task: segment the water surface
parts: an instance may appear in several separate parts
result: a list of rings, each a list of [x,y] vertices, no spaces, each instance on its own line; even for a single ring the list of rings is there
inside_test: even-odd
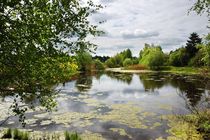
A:
[[[79,75],[76,79],[57,86],[57,89],[61,90],[57,98],[58,105],[56,111],[51,113],[41,112],[43,111],[29,113],[26,115],[28,124],[26,127],[28,129],[46,131],[64,131],[62,130],[76,131],[80,133],[84,133],[88,132],[97,133],[105,139],[112,140],[125,140],[129,139],[138,140],[146,140],[155,139],[159,137],[166,138],[171,134],[167,132],[169,128],[167,120],[163,119],[165,115],[178,114],[186,114],[190,113],[189,108],[197,106],[202,106],[206,96],[209,94],[208,80],[197,76],[178,75],[166,73],[123,74],[110,72],[94,75],[92,76],[84,74]],[[11,117],[4,125],[4,127],[22,127],[18,122],[16,117]],[[2,102],[6,103],[10,101],[5,98]]]

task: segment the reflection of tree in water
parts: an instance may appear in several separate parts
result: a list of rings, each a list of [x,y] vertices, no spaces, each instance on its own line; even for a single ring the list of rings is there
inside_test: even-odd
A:
[[[189,103],[189,105],[193,107],[196,106],[201,99],[202,95],[205,91],[205,84],[201,82],[203,81],[201,80],[202,81],[196,80],[200,78],[197,77],[196,79],[191,79],[193,78],[188,76],[183,77],[185,76],[178,76],[174,75],[170,82],[172,86],[179,89],[181,96],[186,96],[187,100]]]
[[[79,75],[77,80],[76,81],[76,88],[79,90],[77,91],[84,92],[88,90],[91,89],[92,85],[92,76],[88,76],[90,75],[83,73],[85,74],[81,74]]]
[[[12,104],[9,109],[9,113],[7,118],[4,119],[6,120],[0,121],[0,126],[4,124],[10,117],[14,115],[19,117],[19,120],[22,124],[24,126],[26,125],[25,121],[26,117],[25,116],[28,110],[32,109],[34,110],[38,108],[39,107],[43,107],[47,110],[45,111],[51,111],[56,108],[57,103],[55,100],[55,98],[57,94],[58,91],[57,91],[50,86],[48,87],[42,88],[42,91],[34,93],[35,94],[28,93],[24,93],[20,94],[13,92],[9,92],[6,94],[0,94],[2,99],[2,102],[4,102],[7,97],[9,97],[13,100]],[[4,105],[4,103],[1,104]]]
[[[159,73],[155,74],[148,74],[144,73],[146,74],[141,74],[140,73],[139,78],[142,83],[144,87],[145,91],[150,91],[154,92],[156,88],[157,89],[158,89],[164,86],[167,82],[167,81],[164,76],[164,75]]]
[[[122,82],[129,84],[131,83],[133,76],[133,74],[121,73],[111,72],[107,72],[106,75],[112,79],[115,79]]]

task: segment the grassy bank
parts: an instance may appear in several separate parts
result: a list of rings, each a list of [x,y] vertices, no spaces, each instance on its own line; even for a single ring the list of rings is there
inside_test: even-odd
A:
[[[153,71],[158,72],[156,71],[163,72],[167,72],[181,74],[196,74],[201,75],[206,77],[210,77],[210,68],[208,67],[181,67],[167,66],[163,66],[158,68],[154,70],[151,70],[147,67],[140,65],[132,65],[127,67],[121,68],[122,72],[135,70],[136,71],[143,71],[145,70],[150,71],[148,70]],[[118,70],[119,72],[119,69]]]
[[[79,134],[75,132],[62,131],[48,132],[34,131],[19,129],[9,129],[11,128],[7,129],[0,130],[0,140],[104,140],[100,134],[96,133],[88,132],[90,131],[85,131],[85,133],[81,134]]]
[[[210,68],[206,67],[200,67],[202,68],[194,67],[176,67],[170,66],[166,66],[164,67],[160,67],[160,70],[159,71],[165,72],[169,72],[183,74],[198,74],[209,75],[210,77]]]

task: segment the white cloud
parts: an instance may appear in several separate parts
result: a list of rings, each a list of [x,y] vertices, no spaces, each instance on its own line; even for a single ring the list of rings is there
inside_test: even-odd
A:
[[[92,21],[96,23],[101,20],[106,20],[106,22],[98,26],[102,29],[107,32],[106,36],[93,38],[90,40],[98,45],[98,50],[95,52],[101,55],[113,55],[118,52],[122,50],[126,47],[131,47],[131,49],[135,55],[138,55],[140,49],[144,48],[144,43],[150,43],[159,44],[162,46],[163,50],[168,52],[173,49],[180,47],[185,44],[191,32],[196,32],[202,36],[203,35],[208,33],[209,29],[206,28],[208,24],[208,20],[205,15],[199,16],[192,12],[188,16],[188,11],[195,1],[196,0],[130,0],[94,0],[100,3],[105,4],[106,8],[102,9],[98,14],[92,17]]]
[[[122,37],[126,39],[141,38],[147,38],[157,36],[159,36],[159,33],[154,31],[147,31],[143,30],[137,29],[133,31],[125,30],[126,31],[121,31]]]

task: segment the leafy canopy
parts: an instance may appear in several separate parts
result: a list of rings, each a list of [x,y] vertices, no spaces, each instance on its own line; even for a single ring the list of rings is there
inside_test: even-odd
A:
[[[88,35],[99,35],[101,32],[97,30],[96,26],[90,24],[87,17],[101,8],[101,5],[94,5],[92,1],[83,2],[79,0],[3,0],[0,4],[0,68],[0,91],[1,95],[15,95],[16,98],[12,107],[12,111],[17,115],[19,115],[21,121],[24,120],[24,112],[29,108],[24,105],[20,105],[18,101],[20,99],[22,103],[26,103],[26,98],[31,99],[31,107],[33,107],[33,103],[32,99],[36,99],[38,97],[41,105],[45,106],[49,110],[56,105],[53,101],[53,96],[55,91],[53,87],[56,83],[61,82],[68,78],[77,71],[77,65],[74,58],[70,57],[68,53],[73,53],[81,50],[92,51],[95,49],[95,45],[85,40]]]

